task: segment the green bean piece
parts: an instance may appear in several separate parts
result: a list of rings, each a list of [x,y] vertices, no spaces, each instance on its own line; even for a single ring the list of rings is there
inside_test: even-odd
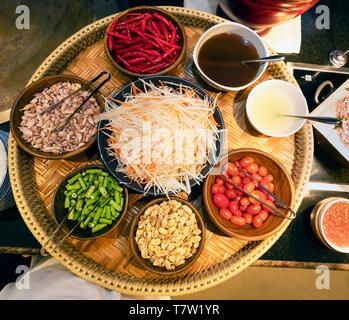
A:
[[[86,205],[88,205],[88,206],[93,204],[97,202],[98,200],[98,198],[94,198],[96,199],[90,199],[86,200]]]
[[[80,225],[80,228],[82,223],[82,227],[85,229],[88,225],[88,224],[92,218],[93,217],[89,215]]]
[[[107,197],[108,195],[108,193],[106,189],[102,186],[100,188],[99,186],[99,190],[103,197]]]
[[[100,193],[100,191],[98,190],[96,191],[92,194],[90,198],[93,199],[99,198],[98,197]]]
[[[103,206],[103,212],[102,210],[101,218],[104,218],[106,213],[106,207],[107,209],[106,205],[104,208]]]
[[[71,195],[72,198],[75,199],[76,199],[78,195],[77,194],[76,192],[73,192]]]
[[[88,191],[86,193],[86,197],[89,198],[91,197],[95,189],[95,187],[96,186],[92,185],[88,188]]]
[[[93,185],[97,187],[99,184],[98,180],[95,179],[93,182]]]
[[[106,224],[98,224],[92,228],[92,233],[95,233],[103,229],[108,225]]]
[[[81,174],[79,173],[77,174],[73,177],[68,180],[68,185],[70,185],[76,182],[77,181],[80,176],[81,178]]]
[[[110,219],[111,217],[111,207],[109,206],[104,207],[106,208],[106,211],[105,218]]]
[[[111,216],[115,218],[117,216],[117,212],[111,205],[110,208]]]
[[[90,174],[88,175],[89,179],[88,178],[89,183],[93,183],[92,182],[94,179],[94,174]]]
[[[66,209],[70,207],[70,197],[66,196],[65,198],[64,207]]]
[[[116,211],[122,211],[122,207],[113,200],[112,201],[111,199],[110,204]]]
[[[117,185],[113,187],[115,188],[114,189],[119,192],[121,192],[119,193],[123,192],[123,188],[121,186]]]
[[[103,208],[104,207],[108,204],[111,199],[108,197],[104,198],[103,197],[100,203],[100,206]]]
[[[102,169],[87,169],[86,172],[88,174],[98,174],[103,171],[102,170]]]
[[[95,222],[97,224],[101,216],[103,210],[100,206],[99,208],[98,206],[96,214],[94,217],[94,219],[93,222]]]
[[[91,228],[93,228],[96,224],[94,222],[90,222],[89,224],[88,222],[88,227]]]
[[[79,199],[76,206],[76,209],[81,212],[82,211],[83,199]]]
[[[77,203],[76,200],[72,199],[70,201],[70,207],[74,207],[76,204]]]
[[[71,209],[69,212],[68,216],[68,220],[74,220],[75,214],[75,209]]]
[[[74,214],[74,220],[73,218],[74,221],[78,220],[78,219],[80,216],[80,212],[78,211],[77,210]]]
[[[81,187],[80,183],[78,181],[77,183],[70,185],[66,186],[66,189],[70,191],[73,190],[75,191],[80,189]]]
[[[123,211],[124,208],[124,199],[121,195],[120,204],[121,207]]]
[[[88,176],[84,176],[86,177],[83,177],[84,182],[88,182],[89,180]]]
[[[82,171],[82,176],[85,177],[86,175],[86,171],[84,171],[83,173]]]
[[[103,186],[104,178],[103,176],[98,176],[98,185],[99,187]]]
[[[87,188],[84,180],[82,179],[84,178],[79,177],[78,180],[82,188],[82,189],[86,190],[86,188]]]
[[[115,190],[114,193],[115,202],[118,204],[120,204],[121,196],[120,192],[119,192]]]
[[[99,223],[108,224],[108,225],[112,224],[113,220],[104,218],[100,218],[99,221]]]
[[[107,189],[108,189],[108,182],[109,182],[107,177],[105,177],[103,183],[103,187]]]
[[[82,189],[82,188],[80,189],[75,193],[79,196],[80,195],[85,191]]]
[[[103,171],[100,175],[104,177],[108,177],[109,175],[107,172]]]

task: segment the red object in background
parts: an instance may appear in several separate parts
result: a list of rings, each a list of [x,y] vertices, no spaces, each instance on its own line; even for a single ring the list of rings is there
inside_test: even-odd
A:
[[[318,0],[230,0],[230,7],[237,19],[237,22],[240,22],[252,28],[266,28],[274,26],[292,19],[303,13],[320,1]]]

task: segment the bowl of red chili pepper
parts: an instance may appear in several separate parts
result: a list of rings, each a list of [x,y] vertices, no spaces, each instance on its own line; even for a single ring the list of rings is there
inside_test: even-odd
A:
[[[112,64],[125,73],[132,76],[139,77],[172,73],[179,67],[184,60],[186,51],[186,35],[183,27],[173,15],[162,9],[148,6],[141,6],[132,8],[121,13],[116,18],[108,27],[105,34],[105,50],[108,57]]]

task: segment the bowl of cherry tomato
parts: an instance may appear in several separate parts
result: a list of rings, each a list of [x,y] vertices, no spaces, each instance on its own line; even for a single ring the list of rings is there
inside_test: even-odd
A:
[[[229,152],[228,157],[228,161],[221,170],[224,178],[218,175],[209,175],[205,181],[203,192],[205,207],[210,217],[217,227],[227,235],[233,237],[243,240],[251,241],[262,240],[272,235],[280,230],[288,221],[286,218],[274,214],[272,210],[258,201],[259,199],[273,207],[278,207],[277,203],[260,185],[271,192],[291,208],[294,204],[295,198],[295,189],[293,181],[290,175],[281,163],[281,162],[269,154],[256,149],[237,149]],[[256,198],[249,197],[246,193],[224,181],[225,178],[231,181],[242,189]],[[248,177],[244,172],[248,173]]]

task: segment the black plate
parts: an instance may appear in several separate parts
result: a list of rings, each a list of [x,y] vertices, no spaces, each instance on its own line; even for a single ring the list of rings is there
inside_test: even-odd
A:
[[[117,163],[114,157],[108,154],[107,148],[108,146],[107,138],[108,130],[104,128],[108,124],[108,120],[99,122],[97,139],[99,152],[103,162],[109,171],[119,182],[128,185],[126,186],[136,192],[156,196],[160,196],[165,195],[156,191],[154,186],[146,192],[144,186],[130,180],[126,174],[116,171]],[[151,76],[142,79],[147,82],[151,81],[154,85],[158,85],[162,82],[168,82],[167,85],[177,88],[178,86],[169,84],[171,83],[184,85],[192,88],[196,90],[199,96],[203,99],[206,97],[209,101],[213,102],[212,98],[206,91],[196,84],[182,78],[170,76]],[[111,95],[114,99],[124,101],[125,99],[125,94],[130,94],[132,83],[115,92]],[[222,115],[218,107],[217,106],[213,115],[219,129],[224,129],[224,123]],[[225,142],[218,139],[216,143],[216,159],[218,159]],[[208,163],[204,167],[201,172],[203,176],[207,176],[216,163]],[[141,80],[136,80],[133,84],[142,89],[143,88],[143,84]],[[197,185],[197,181],[191,180],[190,183],[190,187]]]

